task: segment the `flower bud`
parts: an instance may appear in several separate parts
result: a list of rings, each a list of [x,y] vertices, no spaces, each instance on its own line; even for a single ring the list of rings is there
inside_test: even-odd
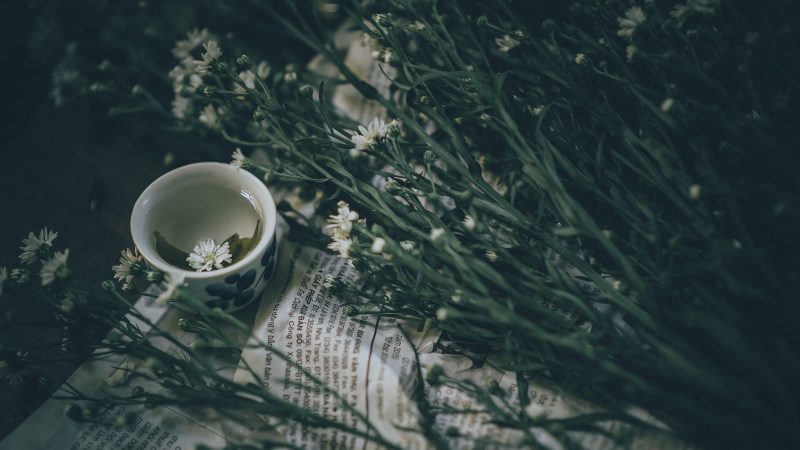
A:
[[[116,287],[115,283],[111,280],[106,280],[101,283],[101,285],[102,289],[106,291],[111,292],[115,291]]]
[[[246,54],[242,54],[242,55],[238,57],[236,61],[240,68],[248,68],[250,65],[249,60]]]
[[[310,85],[306,84],[304,84],[299,88],[299,92],[302,96],[310,98],[313,96],[313,89]]]

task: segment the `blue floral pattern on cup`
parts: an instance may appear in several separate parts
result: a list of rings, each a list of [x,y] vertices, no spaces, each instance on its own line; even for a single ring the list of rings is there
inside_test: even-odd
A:
[[[276,251],[276,238],[274,235],[272,241],[260,260],[262,268],[259,274],[254,267],[242,273],[237,273],[229,275],[224,279],[224,283],[216,283],[206,286],[204,291],[214,299],[205,302],[210,309],[218,307],[224,311],[242,308],[252,300],[259,285],[268,282],[272,276],[275,267]]]

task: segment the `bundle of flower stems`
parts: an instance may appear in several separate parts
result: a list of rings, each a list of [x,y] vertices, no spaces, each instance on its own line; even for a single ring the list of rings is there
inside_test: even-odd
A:
[[[220,136],[238,149],[233,163],[262,177],[270,187],[294,187],[329,222],[326,228],[283,203],[278,207],[292,225],[291,236],[329,249],[348,259],[382,294],[363,298],[354,287],[340,286],[359,312],[419,320],[441,329],[455,351],[470,355],[496,355],[504,368],[534,379],[551,379],[567,393],[589,400],[604,413],[584,419],[540,420],[535,425],[561,431],[593,429],[591,423],[614,419],[643,425],[627,412],[632,405],[645,409],[685,441],[707,448],[798,446],[799,397],[793,385],[800,375],[798,309],[793,293],[798,291],[798,168],[796,116],[798,60],[791,52],[798,37],[787,5],[707,0],[670,1],[474,2],[418,0],[324,5],[357,35],[384,75],[379,87],[348,66],[323,9],[302,9],[293,2],[240,1],[203,3],[242,28],[277,30],[336,67],[336,75],[323,74],[296,60],[284,67],[261,60],[265,44],[246,32],[226,40],[205,29],[191,31],[172,48],[179,64],[161,75],[174,91],[162,97],[155,86],[114,81],[114,89],[130,93],[115,111],[147,111],[188,131]],[[332,106],[331,95],[341,85],[380,105],[381,116],[360,124]],[[531,422],[523,418],[494,417],[501,426],[527,428]],[[246,158],[258,148],[269,162]],[[111,84],[100,84],[94,90],[109,91]]]

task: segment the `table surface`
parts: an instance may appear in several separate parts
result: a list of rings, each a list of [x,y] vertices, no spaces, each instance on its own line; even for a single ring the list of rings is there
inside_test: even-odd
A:
[[[140,192],[153,180],[170,168],[163,164],[164,154],[192,144],[192,137],[160,132],[131,117],[107,118],[105,112],[108,105],[77,103],[55,108],[45,94],[32,95],[32,102],[17,104],[17,116],[5,122],[0,155],[0,267],[18,268],[21,240],[45,226],[59,233],[54,243],[57,250],[70,249],[68,266],[73,273],[98,287],[102,281],[113,278],[112,265],[117,264],[121,250],[132,246],[129,228],[130,211]],[[6,436],[61,385],[81,361],[64,360],[66,355],[55,350],[47,358],[56,362],[26,368],[23,385],[15,389],[0,379],[0,439]],[[0,330],[0,345],[17,344],[32,349],[41,344],[60,339],[58,326],[32,324]],[[29,311],[32,306],[29,300],[7,291],[0,298],[0,315],[10,311]],[[49,88],[36,84],[35,89]]]

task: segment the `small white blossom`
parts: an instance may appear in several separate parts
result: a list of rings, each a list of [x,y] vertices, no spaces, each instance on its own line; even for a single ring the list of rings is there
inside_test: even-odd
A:
[[[230,164],[234,167],[239,168],[241,168],[246,159],[240,148],[237,147],[232,154],[232,160]]]
[[[452,301],[457,304],[462,302],[462,297],[463,293],[460,289],[456,289],[451,297],[451,301]]]
[[[43,263],[42,267],[40,270],[40,275],[42,286],[50,285],[57,278],[65,278],[68,273],[66,265],[67,259],[68,259],[69,249],[67,249],[63,252],[56,252],[51,259]]]
[[[386,243],[385,239],[384,239],[380,237],[376,237],[373,242],[371,248],[371,252],[376,253],[380,253],[382,252],[384,248]]]
[[[674,10],[670,12],[670,15],[677,20],[682,22],[686,17],[695,14],[699,14],[712,15],[715,11],[715,7],[719,6],[720,2],[719,0],[688,0],[685,5],[676,5]]]
[[[209,73],[211,65],[218,60],[222,53],[216,41],[211,40],[203,44],[206,52],[202,54],[202,61],[194,61],[196,71],[200,74],[205,74]]]
[[[646,21],[646,15],[640,7],[636,6],[629,9],[625,12],[625,18],[617,18],[618,23],[621,28],[618,31],[618,35],[629,38],[630,40],[638,26]]]
[[[375,145],[378,141],[386,136],[388,130],[386,125],[383,120],[376,117],[367,127],[359,126],[360,135],[355,133],[351,138],[356,150],[365,150]]]
[[[486,250],[485,255],[487,259],[491,262],[496,262],[498,258],[498,256],[496,252],[492,250]]]
[[[495,38],[495,42],[501,52],[508,52],[520,44],[520,40],[523,36],[522,30],[517,30],[513,36],[506,34],[501,37],[503,38]]]
[[[178,289],[184,286],[184,281],[185,279],[183,275],[179,273],[174,272],[168,274],[168,278],[156,300],[159,303],[165,303],[169,300],[173,298]]]
[[[136,270],[130,270],[138,264],[144,259],[139,253],[138,249],[135,249],[133,254],[129,248],[121,252],[121,256],[119,260],[120,264],[112,267],[112,269],[115,273],[115,279],[129,283],[133,280]]]
[[[464,225],[468,230],[472,230],[474,229],[476,225],[476,221],[475,220],[472,216],[468,215],[466,215],[462,222]]]
[[[24,251],[19,257],[22,263],[33,264],[39,261],[40,251],[44,248],[46,249],[52,246],[53,241],[58,235],[58,233],[53,231],[48,231],[46,227],[39,231],[38,237],[31,232],[29,234],[28,238],[23,239],[21,243],[25,244],[19,248]]]
[[[207,241],[200,241],[186,259],[190,266],[198,272],[205,271],[210,271],[214,268],[219,269],[223,268],[222,262],[229,263],[232,261],[232,256],[229,250],[229,245],[227,241],[220,245],[216,245],[212,238]]]
[[[349,237],[352,227],[352,222],[359,220],[359,213],[350,210],[349,204],[343,201],[339,201],[337,204],[338,207],[337,214],[329,216],[328,223],[325,228],[331,231],[334,236],[338,236]]]
[[[328,246],[329,249],[338,253],[340,258],[345,258],[349,257],[349,251],[353,244],[353,240],[349,237],[344,236],[340,235],[334,235],[333,240]]]
[[[252,71],[248,70],[239,73],[239,77],[244,84],[248,89],[255,89],[255,79],[256,75]]]
[[[173,55],[178,59],[183,59],[191,56],[191,53],[204,41],[208,39],[209,33],[207,29],[205,29],[199,31],[195,28],[187,33],[187,39],[183,40],[177,41],[174,48],[172,50]]]
[[[440,307],[436,312],[436,316],[439,321],[443,321],[447,320],[448,314],[448,309],[444,307]]]
[[[538,105],[532,109],[533,114],[537,116],[541,114],[541,113],[544,109],[544,106],[542,105]]]
[[[260,79],[266,79],[269,75],[271,71],[271,67],[269,65],[266,61],[261,61],[256,67],[256,73]]]
[[[441,237],[445,232],[443,228],[435,228],[430,231],[430,232],[429,236],[432,241],[436,241],[441,238]]]
[[[8,272],[6,267],[0,267],[0,296],[2,296],[3,286],[6,281],[8,278]]]
[[[413,250],[415,246],[414,242],[409,240],[405,240],[400,242],[400,246],[406,251],[411,251]]]
[[[209,127],[213,128],[216,124],[218,120],[218,115],[216,110],[213,105],[209,104],[205,106],[205,107],[199,117],[199,120],[205,124]]]
[[[174,116],[179,119],[183,119],[186,117],[186,113],[189,108],[190,104],[190,99],[186,97],[180,96],[178,94],[172,102],[172,106],[171,111]]]

